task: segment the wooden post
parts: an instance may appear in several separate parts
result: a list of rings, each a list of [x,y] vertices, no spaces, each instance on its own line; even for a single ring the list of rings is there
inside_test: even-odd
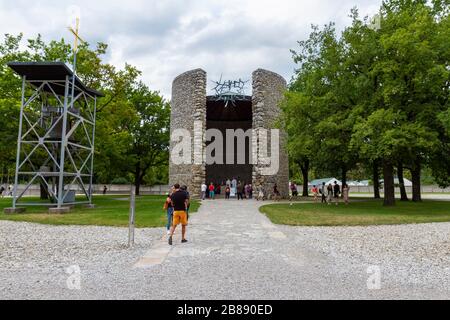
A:
[[[135,211],[136,205],[135,207],[136,197],[136,193],[134,185],[131,189],[130,206],[129,228],[129,248],[133,247],[135,243]]]

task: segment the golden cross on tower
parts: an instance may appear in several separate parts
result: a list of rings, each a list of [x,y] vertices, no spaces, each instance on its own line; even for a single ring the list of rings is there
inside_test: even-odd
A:
[[[85,42],[79,35],[79,25],[80,19],[78,18],[76,18],[76,24],[75,29],[72,27],[70,27],[68,28],[71,33],[75,36],[74,45],[74,52],[76,53],[78,49],[78,41],[82,42],[80,43],[85,43]]]

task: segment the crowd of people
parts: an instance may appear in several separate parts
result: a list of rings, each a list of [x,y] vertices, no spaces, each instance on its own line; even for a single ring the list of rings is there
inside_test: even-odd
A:
[[[324,183],[319,187],[315,185],[313,187],[311,190],[315,203],[319,202],[321,197],[321,203],[330,205],[334,204],[339,205],[341,197],[346,205],[348,205],[350,200],[350,188],[346,183],[342,187],[336,182],[333,184],[328,184]],[[291,182],[290,187],[291,191],[290,196],[291,201],[299,196],[297,184]]]
[[[252,184],[244,183],[235,178],[226,180],[221,183],[215,183],[211,182],[208,187],[205,182],[201,188],[202,201],[207,199],[211,200],[215,200],[217,196],[224,194],[226,200],[230,200],[232,198],[236,198],[239,200],[249,199],[250,200],[254,198],[254,189]]]
[[[182,224],[182,243],[187,243],[186,235],[189,218],[189,214],[191,203],[191,197],[187,186],[181,186],[177,184],[172,187],[164,204],[164,209],[167,213],[167,232],[169,239],[169,245],[173,245],[173,236],[178,226]],[[322,204],[326,204],[330,205],[334,204],[339,205],[341,195],[345,204],[349,205],[349,198],[350,188],[346,183],[341,187],[336,181],[334,185],[323,183],[322,187],[314,186],[311,191],[314,197],[314,201],[318,204],[320,196]],[[225,199],[228,200],[232,197],[236,197],[239,201],[246,199],[250,200],[254,198],[254,190],[252,184],[246,184],[234,179],[225,181]],[[222,185],[211,183],[208,187],[204,182],[201,188],[202,201],[207,199],[216,200],[216,195],[220,195],[222,191]],[[272,200],[281,200],[281,195],[278,189],[278,185],[276,183],[273,188],[273,193],[268,197]],[[263,201],[268,199],[267,195],[262,187],[256,193],[255,199],[258,201]],[[298,197],[298,188],[295,183],[291,183],[290,187],[291,201],[294,197]]]
[[[319,196],[321,196],[321,203],[331,205],[333,204],[338,205],[342,196],[345,204],[348,205],[349,203],[349,194],[350,190],[349,185],[345,184],[341,187],[336,181],[333,186],[333,184],[326,185],[324,182],[320,188],[316,186],[313,187],[312,192],[314,196],[314,201],[317,202],[319,201]]]
[[[282,198],[277,184],[274,184],[272,192],[268,192],[262,187],[255,189],[253,185],[249,183],[245,183],[233,178],[225,181],[221,184],[210,183],[209,186],[204,183],[201,188],[201,194],[202,200],[214,200],[221,195],[224,189],[225,200],[229,200],[233,197],[239,201],[244,200],[251,200],[255,199],[259,201],[269,200],[267,199],[278,201]]]

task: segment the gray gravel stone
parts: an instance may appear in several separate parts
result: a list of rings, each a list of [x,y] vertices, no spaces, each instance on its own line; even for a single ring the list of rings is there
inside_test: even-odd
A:
[[[133,267],[153,246],[164,241],[165,229],[137,229],[135,249],[127,249],[127,229],[96,227],[58,227],[0,221],[0,299],[211,299],[449,299],[450,259],[450,223],[399,226],[319,228],[276,226],[258,212],[259,203],[232,200],[227,203],[223,201],[205,201],[198,214],[192,217],[188,235],[190,243],[183,246],[178,240],[163,263],[142,270]],[[81,290],[70,290],[67,284],[70,275],[66,273],[67,268],[75,265],[80,267]],[[369,290],[367,285],[370,275],[367,271],[370,266],[378,266],[381,271],[381,290]]]

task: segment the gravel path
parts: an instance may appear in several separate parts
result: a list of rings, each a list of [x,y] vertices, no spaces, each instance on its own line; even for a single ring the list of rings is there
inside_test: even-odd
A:
[[[399,226],[318,228],[275,226],[259,212],[257,202],[232,202],[205,202],[198,213],[192,219],[189,231],[190,244],[182,245],[178,242],[160,258],[162,263],[140,268],[133,267],[154,248],[161,247],[165,241],[163,229],[136,230],[137,246],[131,250],[126,249],[127,230],[118,228],[88,227],[57,227],[0,221],[0,299],[258,299],[450,299],[450,223]],[[69,266],[80,266],[80,290],[70,290],[66,282],[72,278],[66,272]],[[371,291],[368,286],[370,267],[374,267],[370,271],[380,271],[381,288]]]

